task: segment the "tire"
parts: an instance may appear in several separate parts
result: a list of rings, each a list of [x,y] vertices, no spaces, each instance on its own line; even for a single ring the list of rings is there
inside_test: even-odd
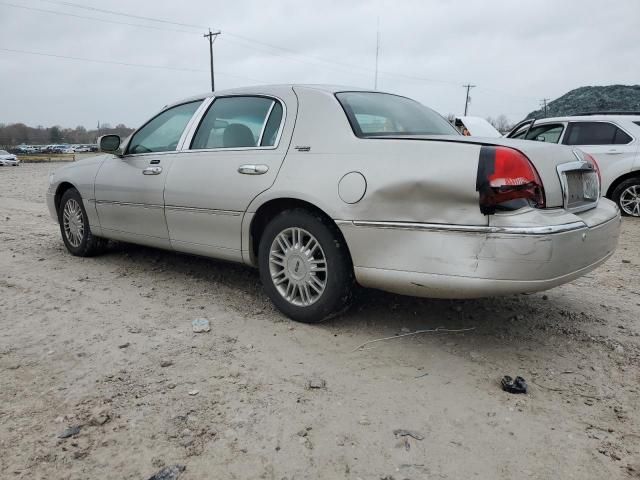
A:
[[[277,308],[288,317],[296,321],[307,323],[317,323],[339,314],[346,310],[350,304],[354,281],[352,263],[345,243],[336,226],[328,218],[301,208],[281,212],[268,223],[260,239],[258,257],[260,275],[265,291]]]
[[[101,253],[105,250],[107,244],[107,240],[93,235],[91,231],[86,212],[79,192],[74,188],[69,188],[62,196],[58,210],[58,218],[63,241],[68,251],[75,256],[88,257],[97,255]],[[65,223],[65,213],[67,214],[68,219]]]
[[[615,188],[611,196],[611,199],[616,202],[623,216],[627,216],[640,217],[640,177],[633,177],[622,182]]]

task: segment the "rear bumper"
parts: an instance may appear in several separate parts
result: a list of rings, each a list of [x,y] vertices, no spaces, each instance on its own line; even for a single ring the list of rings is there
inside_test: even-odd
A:
[[[437,298],[473,298],[545,290],[570,281],[594,269],[612,255],[617,245],[621,221],[618,209],[612,202],[602,198],[596,208],[575,215],[562,209],[548,211],[531,209],[510,214],[490,216],[490,225],[480,226],[442,225],[389,222],[338,222],[351,252],[356,278],[361,285],[407,295]]]

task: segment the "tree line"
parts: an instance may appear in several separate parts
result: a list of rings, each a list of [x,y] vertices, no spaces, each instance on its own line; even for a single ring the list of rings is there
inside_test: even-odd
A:
[[[102,124],[99,128],[88,130],[82,126],[78,126],[75,128],[64,128],[60,126],[45,127],[41,126],[34,127],[30,127],[22,123],[8,124],[0,123],[0,147],[11,147],[23,144],[32,145],[61,144],[94,144],[99,136],[107,134],[115,134],[119,135],[123,138],[131,134],[134,130],[123,124],[119,124],[114,127],[108,124]]]

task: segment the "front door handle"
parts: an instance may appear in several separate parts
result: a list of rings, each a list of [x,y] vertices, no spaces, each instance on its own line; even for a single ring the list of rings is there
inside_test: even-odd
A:
[[[257,165],[249,164],[245,164],[238,167],[238,172],[242,174],[255,175],[260,175],[266,173],[268,170],[268,166],[261,164]]]
[[[161,173],[162,171],[162,167],[160,166],[149,166],[142,170],[143,175],[157,175]]]

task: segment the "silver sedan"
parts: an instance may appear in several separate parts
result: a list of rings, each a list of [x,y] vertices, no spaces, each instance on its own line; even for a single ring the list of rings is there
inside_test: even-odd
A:
[[[64,243],[71,254],[85,257],[99,253],[110,239],[239,262],[258,267],[266,293],[283,313],[298,321],[318,322],[346,309],[355,284],[410,295],[440,298],[469,298],[540,291],[568,282],[596,268],[615,252],[621,219],[616,205],[601,197],[597,162],[577,148],[507,139],[463,137],[435,112],[410,99],[396,95],[347,88],[290,85],[229,90],[197,96],[167,106],[125,140],[111,134],[100,138],[101,155],[73,163],[52,173],[46,200],[53,218],[59,223]]]

